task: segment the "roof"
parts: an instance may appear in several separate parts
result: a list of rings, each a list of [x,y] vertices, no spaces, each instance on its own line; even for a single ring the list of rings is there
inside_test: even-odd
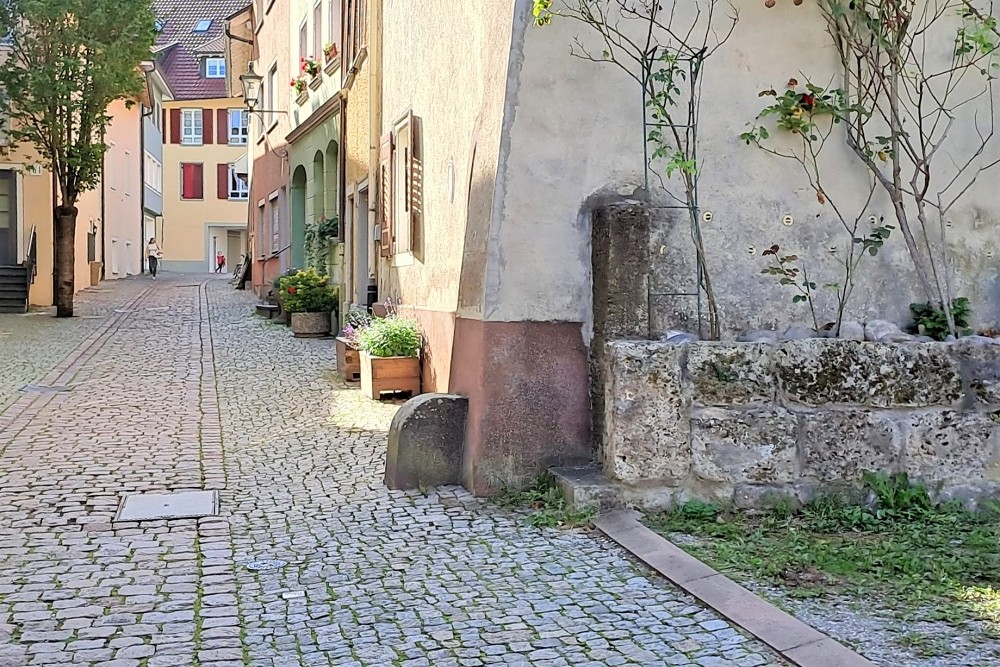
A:
[[[206,57],[223,57],[225,49],[225,19],[249,5],[247,0],[154,0],[154,10],[163,27],[156,40],[159,67],[177,100],[191,100],[221,98],[228,97],[227,78],[208,79],[202,76],[202,60]],[[195,27],[202,21],[211,21],[206,31],[195,32]]]

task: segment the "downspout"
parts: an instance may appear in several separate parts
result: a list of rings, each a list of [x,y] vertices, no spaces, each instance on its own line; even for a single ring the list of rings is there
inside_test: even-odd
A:
[[[370,236],[371,225],[378,223],[378,202],[381,195],[380,189],[381,185],[379,177],[380,146],[382,122],[382,63],[383,59],[382,44],[382,0],[374,0],[369,6],[369,91],[369,159],[368,180],[369,184],[368,211],[369,228],[365,232],[363,242],[369,245],[368,257],[371,264],[377,263],[378,253],[372,254],[372,240]],[[367,291],[369,277],[367,266],[362,284]]]
[[[106,165],[107,155],[102,161],[101,177],[100,200],[101,241],[101,273],[100,271],[101,280],[105,280],[106,266],[106,227],[105,223],[106,209]]]
[[[51,186],[52,208],[52,244],[51,248],[52,270],[52,299],[54,304],[58,288],[58,270],[55,260],[55,235],[56,215],[56,209],[58,206],[58,194],[57,175],[55,170],[51,170]]]
[[[143,109],[140,113],[139,135],[140,141],[140,193],[139,240],[138,246],[140,274],[145,274],[146,270],[144,252],[146,243],[144,226],[146,207],[145,160],[146,149],[145,144],[145,122],[146,118],[151,117],[153,111],[151,107],[148,114]],[[148,87],[148,77],[147,79],[147,89]],[[152,104],[152,96],[150,100]]]

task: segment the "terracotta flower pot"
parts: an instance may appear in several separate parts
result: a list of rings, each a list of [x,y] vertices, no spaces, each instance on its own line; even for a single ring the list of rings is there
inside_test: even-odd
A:
[[[318,312],[291,313],[291,326],[293,333],[296,337],[321,337],[330,334],[330,313]]]

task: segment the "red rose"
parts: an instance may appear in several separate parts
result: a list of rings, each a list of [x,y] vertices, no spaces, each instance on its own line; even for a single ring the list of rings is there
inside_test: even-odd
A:
[[[295,294],[296,290],[297,289],[293,286],[289,286],[287,290],[289,294]]]

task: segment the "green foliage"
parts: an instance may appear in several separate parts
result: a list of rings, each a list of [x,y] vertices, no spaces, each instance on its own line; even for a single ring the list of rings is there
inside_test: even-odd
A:
[[[912,303],[909,307],[914,320],[911,330],[917,333],[929,336],[937,340],[945,340],[949,334],[949,329],[946,315],[940,304],[922,303]],[[969,299],[965,297],[959,297],[952,300],[951,312],[958,334],[967,335],[971,334],[970,321],[972,311]]]
[[[828,116],[834,124],[839,123],[845,114],[846,109],[845,92],[839,89],[826,89],[809,82],[801,90],[797,79],[789,79],[784,93],[780,94],[774,89],[762,90],[758,96],[764,98],[773,98],[774,103],[764,108],[757,116],[757,122],[750,131],[740,135],[740,139],[749,145],[770,139],[770,132],[759,122],[768,118],[773,118],[777,127],[797,135],[810,142],[818,141],[822,138],[817,132],[817,123]]]
[[[794,513],[788,506],[767,512],[748,513],[702,503],[690,503],[649,519],[651,527],[664,534],[684,533],[698,539],[680,545],[730,575],[776,584],[792,596],[853,595],[870,599],[876,595],[884,605],[959,623],[972,617],[1000,624],[1000,517],[994,509],[972,513],[955,503],[935,504],[924,487],[912,484],[905,474],[868,473],[863,478],[872,502],[860,504],[845,497],[830,496],[817,499]]]
[[[314,223],[308,224],[305,231],[305,246],[307,258],[307,265],[319,272],[325,271],[329,253],[329,245],[331,241],[339,238],[339,219],[335,216],[330,218],[323,218]]]
[[[154,17],[149,0],[15,0],[0,3],[0,31],[10,34],[9,55],[0,66],[0,86],[10,101],[10,136],[14,142],[30,144],[37,150],[45,166],[56,173],[64,205],[73,208],[80,193],[93,189],[99,184],[107,146],[104,140],[110,118],[107,113],[108,106],[116,100],[133,98],[143,91],[143,78],[139,69],[140,62],[150,59],[150,50],[154,42]]]
[[[552,0],[533,0],[533,15],[535,24],[540,27],[550,23],[553,15],[551,10]]]
[[[804,265],[801,269],[796,265],[799,261],[799,257],[793,254],[785,255],[780,254],[780,246],[774,245],[762,252],[762,257],[773,257],[772,263],[768,266],[761,270],[761,274],[773,276],[777,278],[780,285],[794,288],[795,293],[792,298],[792,303],[807,303],[813,320],[814,330],[819,331],[819,326],[814,301],[814,295],[817,288],[816,283],[810,280]]]
[[[393,315],[385,318],[375,318],[357,334],[358,348],[373,357],[413,357],[418,355],[421,348],[421,336],[416,322],[412,320]]]
[[[300,271],[296,268],[291,268],[283,274],[276,276],[272,281],[272,286],[275,291],[280,291],[281,287],[280,282],[283,278],[294,276]]]
[[[330,286],[328,276],[320,274],[313,269],[299,270],[293,275],[279,278],[280,293],[283,299],[285,311],[289,313],[303,313],[307,312],[328,313],[336,310],[339,302],[339,292],[337,288]]]
[[[529,509],[527,521],[531,526],[554,528],[572,528],[589,526],[596,512],[593,507],[569,508],[553,474],[547,473],[540,476],[525,489],[506,489],[494,500],[498,504],[505,507]]]

